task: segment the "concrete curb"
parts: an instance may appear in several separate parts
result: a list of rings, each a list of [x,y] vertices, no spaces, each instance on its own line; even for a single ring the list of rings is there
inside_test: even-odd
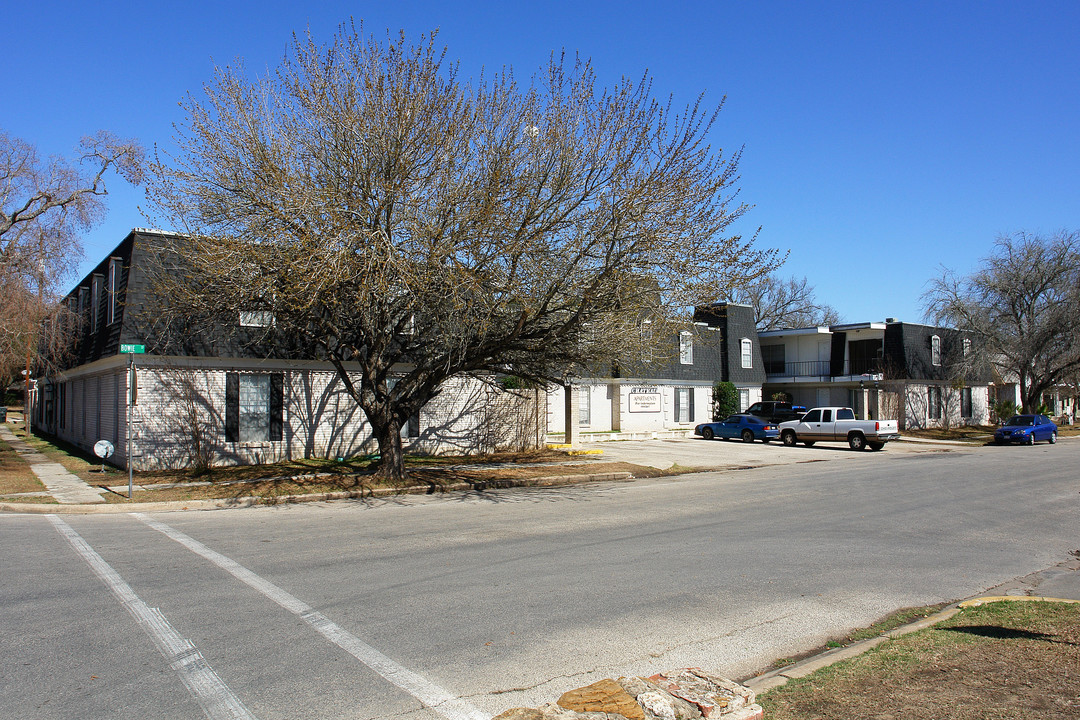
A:
[[[830,650],[800,661],[786,667],[777,669],[746,680],[741,683],[759,695],[769,690],[785,685],[789,680],[804,677],[818,670],[838,662],[856,657],[868,651],[887,640],[896,638],[931,627],[956,615],[964,608],[976,607],[993,602],[1059,602],[1080,604],[1080,600],[1027,596],[982,596],[960,602],[919,620],[893,629],[877,637],[856,642],[844,647]]]
[[[339,500],[372,499],[398,495],[436,494],[522,487],[553,487],[595,482],[619,482],[633,479],[632,473],[623,471],[580,475],[557,475],[532,478],[479,481],[474,483],[457,483],[437,488],[427,485],[418,485],[401,488],[381,488],[357,491],[347,491],[283,496],[267,498],[255,497],[178,501],[97,504],[93,505],[0,502],[0,512],[24,514],[98,514],[144,512],[164,512],[230,509]]]

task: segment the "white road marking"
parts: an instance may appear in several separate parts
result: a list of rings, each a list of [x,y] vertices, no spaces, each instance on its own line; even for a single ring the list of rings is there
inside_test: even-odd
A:
[[[70,526],[56,515],[46,516],[117,598],[150,637],[210,720],[257,720],[215,672],[192,642],[179,634],[158,609],[147,606],[112,567]]]
[[[347,631],[299,599],[229,558],[211,549],[180,531],[140,513],[131,513],[132,516],[216,565],[302,619],[319,633],[392,683],[408,693],[449,720],[490,720],[490,716],[416,673],[402,666]]]

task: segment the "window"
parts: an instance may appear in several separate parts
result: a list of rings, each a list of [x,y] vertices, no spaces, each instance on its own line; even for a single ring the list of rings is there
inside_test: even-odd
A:
[[[98,328],[98,323],[103,277],[96,273],[92,278],[90,306],[90,321],[91,333],[96,333]]]
[[[406,436],[410,439],[415,439],[420,437],[420,414],[418,410],[410,415],[407,421]]]
[[[963,356],[965,357],[969,356],[971,351],[972,345],[972,341],[965,337],[962,341],[962,348]]]
[[[841,408],[836,411],[836,420],[855,420],[854,412],[849,408]]]
[[[961,416],[966,419],[969,419],[973,417],[972,399],[972,388],[966,387],[961,389]],[[970,342],[965,340],[965,343]]]
[[[79,324],[78,328],[80,332],[85,330],[86,313],[88,308],[88,302],[89,290],[86,286],[78,288],[78,320]]]
[[[645,319],[640,326],[640,335],[642,347],[642,358],[647,362],[651,362],[653,357],[652,348],[652,325],[651,320]]]
[[[110,325],[117,321],[117,311],[118,303],[120,266],[121,258],[111,258],[109,262],[107,284],[107,295],[108,297],[106,315],[106,324]]]
[[[931,361],[933,366],[941,366],[942,362],[941,351],[941,338],[934,334],[931,338]]]
[[[741,368],[752,368],[752,343],[750,339],[746,338],[742,338],[740,343],[741,347]]]
[[[281,441],[283,436],[283,374],[226,373],[226,407],[225,430],[227,442]]]
[[[273,324],[273,315],[271,311],[245,311],[241,310],[239,314],[239,322],[241,327],[271,327]]]
[[[881,372],[883,353],[883,344],[881,340],[870,339],[866,340],[849,341],[848,346],[849,365],[850,375],[858,375]]]
[[[834,412],[830,409],[822,410],[821,417],[821,422],[833,422],[832,414]]]
[[[675,423],[689,423],[694,422],[694,394],[692,388],[675,388]]]
[[[587,386],[578,387],[579,413],[579,426],[587,426],[591,425],[591,387]]]
[[[784,374],[785,370],[785,345],[781,344],[777,345],[762,345],[761,350],[764,367],[766,374]]]
[[[689,365],[693,364],[693,333],[684,331],[680,333],[680,364]]]
[[[739,402],[740,412],[745,412],[745,411],[749,404],[749,390],[744,388],[738,390],[739,396]]]
[[[928,389],[928,417],[932,420],[940,420],[942,416],[942,404],[941,387],[937,386],[930,386]]]
[[[821,422],[821,409],[815,409],[810,411],[803,417],[802,422],[811,423]]]

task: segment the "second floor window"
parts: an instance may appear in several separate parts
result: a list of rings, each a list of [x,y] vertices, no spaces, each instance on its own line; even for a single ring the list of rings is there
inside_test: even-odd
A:
[[[741,341],[741,368],[752,368],[752,344],[751,340],[747,338],[743,338]]]
[[[90,323],[91,333],[96,333],[98,328],[99,310],[102,286],[102,278],[99,274],[92,277],[90,305]]]
[[[119,287],[120,263],[122,262],[120,258],[111,258],[108,267],[108,274],[106,291],[108,296],[106,314],[106,324],[111,326],[117,319],[117,314]]]
[[[933,366],[941,366],[942,362],[941,342],[941,338],[934,334],[931,338],[931,361]]]
[[[239,314],[240,327],[269,327],[273,326],[273,312],[263,310],[255,311],[245,311],[241,310]]]
[[[682,332],[680,335],[680,363],[689,365],[693,364],[693,334],[689,332]]]

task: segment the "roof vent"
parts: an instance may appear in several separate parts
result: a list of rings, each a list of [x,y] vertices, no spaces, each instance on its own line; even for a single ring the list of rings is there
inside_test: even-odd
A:
[[[885,320],[886,323],[895,323],[899,321],[895,318],[887,317]]]

